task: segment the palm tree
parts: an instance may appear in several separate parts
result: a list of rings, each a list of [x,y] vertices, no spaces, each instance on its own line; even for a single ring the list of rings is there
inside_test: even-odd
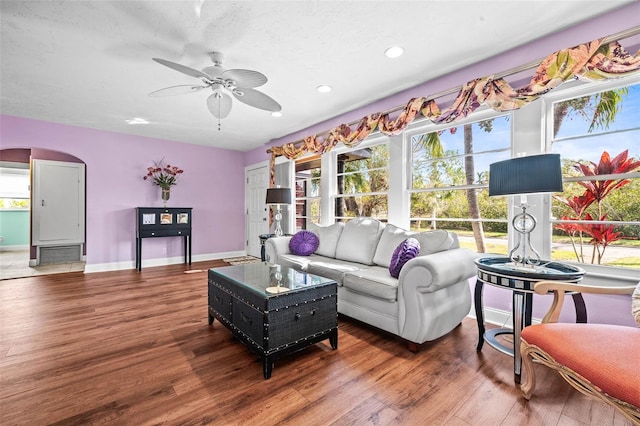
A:
[[[606,130],[614,121],[622,103],[622,97],[628,95],[628,88],[626,87],[598,93],[591,95],[560,102],[554,106],[553,117],[553,135],[556,136],[559,131],[564,120],[571,112],[575,112],[584,118],[590,121],[589,133],[598,128]]]
[[[471,124],[466,124],[463,126],[464,132],[464,151],[465,155],[464,159],[465,177],[467,186],[475,184],[475,172],[473,152],[473,133]],[[480,219],[481,217],[476,190],[470,188],[465,191],[471,218],[476,219]],[[472,221],[472,228],[477,250],[480,253],[485,253],[486,251],[483,228],[482,222],[476,221]],[[478,123],[486,132],[490,132],[492,128],[492,121],[488,119],[488,123],[483,126],[483,122]]]

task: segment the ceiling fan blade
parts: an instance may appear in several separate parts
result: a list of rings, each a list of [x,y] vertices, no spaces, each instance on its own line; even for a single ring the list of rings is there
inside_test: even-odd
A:
[[[224,118],[228,116],[231,110],[232,104],[232,100],[230,96],[223,93],[215,92],[207,98],[207,106],[212,115],[213,115],[217,118]]]
[[[244,88],[237,90],[242,93],[242,95],[232,92],[236,98],[241,102],[253,107],[261,109],[268,111],[275,112],[279,111],[283,108],[276,101],[267,95],[257,90],[249,88]]]
[[[252,88],[260,86],[265,84],[268,80],[266,76],[259,72],[251,70],[243,69],[231,69],[223,72],[223,78],[233,80],[236,86],[240,88]]]
[[[210,87],[208,86],[204,86],[182,85],[177,85],[157,90],[150,93],[149,94],[150,97],[159,97],[168,96],[179,95],[197,92],[201,90]]]
[[[158,58],[151,58],[156,62],[166,66],[170,68],[185,74],[193,77],[202,79],[211,80],[211,77],[203,72],[177,63],[162,59]]]

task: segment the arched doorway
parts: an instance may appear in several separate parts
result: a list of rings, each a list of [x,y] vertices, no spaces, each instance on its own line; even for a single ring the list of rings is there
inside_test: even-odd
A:
[[[84,171],[84,163],[81,159],[62,152],[36,148],[4,149],[0,151],[0,279],[8,279],[67,272],[84,271],[86,248],[84,242],[84,223],[82,242],[75,247],[49,245],[45,250],[32,244],[33,218],[32,206],[34,185],[32,167],[35,160],[56,163],[81,164]],[[82,215],[86,210],[83,196]]]

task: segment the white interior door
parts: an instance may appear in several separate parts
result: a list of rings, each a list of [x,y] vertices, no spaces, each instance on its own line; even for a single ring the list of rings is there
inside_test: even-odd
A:
[[[269,233],[268,211],[268,207],[265,203],[266,197],[266,190],[269,184],[269,168],[266,166],[256,168],[247,170],[246,175],[245,203],[246,207],[246,250],[248,255],[260,257],[261,251],[259,235]]]
[[[84,243],[85,215],[85,169],[83,163],[73,163],[45,160],[33,160],[33,182],[32,215],[33,224],[32,245],[37,246],[67,245]]]

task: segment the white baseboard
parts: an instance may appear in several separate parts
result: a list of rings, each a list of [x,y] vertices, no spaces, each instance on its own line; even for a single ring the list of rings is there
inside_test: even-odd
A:
[[[84,273],[89,273],[113,271],[131,269],[135,269],[135,260],[130,261],[96,264],[89,264],[85,265]],[[192,257],[192,262],[215,260],[226,258],[245,256],[247,252],[243,251],[237,251],[217,253],[194,255]],[[141,268],[184,263],[184,256],[177,256],[179,257],[150,259],[143,259]]]

